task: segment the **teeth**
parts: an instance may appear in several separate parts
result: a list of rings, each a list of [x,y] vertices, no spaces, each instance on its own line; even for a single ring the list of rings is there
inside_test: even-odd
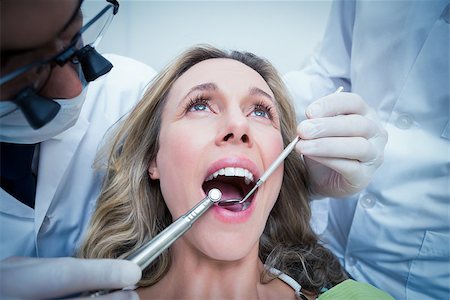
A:
[[[246,170],[240,168],[236,168],[235,171],[235,176],[244,177],[245,177],[245,172]]]
[[[251,203],[252,202],[248,200],[244,202],[242,206],[242,211],[245,210],[250,206]]]
[[[235,177],[243,177],[244,179],[245,184],[249,185],[250,183],[254,181],[254,177],[252,173],[249,170],[241,168],[236,167],[227,167],[219,170],[213,173],[212,175],[208,176],[205,181],[209,181],[215,178],[220,175],[222,176]]]
[[[244,180],[245,184],[248,185],[253,181],[253,175],[247,170],[245,170],[244,175],[245,179]]]
[[[226,168],[225,169],[225,176],[235,176],[235,168],[228,167]]]

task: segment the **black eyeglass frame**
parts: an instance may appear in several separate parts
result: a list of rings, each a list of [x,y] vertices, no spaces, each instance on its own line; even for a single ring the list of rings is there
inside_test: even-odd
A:
[[[99,19],[107,12],[111,9],[113,10],[113,16],[117,14],[119,8],[119,4],[117,0],[106,0],[108,3],[108,5],[102,9],[99,13],[83,26],[73,38],[69,47],[54,56],[50,58],[34,62],[19,68],[0,78],[0,86],[18,77],[32,69],[46,64],[50,64],[54,62],[59,65],[62,66],[75,57],[78,51],[84,47],[78,48],[77,49],[77,45],[83,33]],[[104,29],[102,29],[99,36],[100,36]]]

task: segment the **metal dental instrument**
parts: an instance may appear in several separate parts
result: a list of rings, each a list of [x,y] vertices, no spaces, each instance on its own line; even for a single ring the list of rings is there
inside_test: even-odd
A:
[[[168,248],[190,228],[195,221],[201,216],[215,203],[219,202],[222,196],[221,190],[214,188],[209,191],[207,196],[203,199],[189,211],[177,219],[170,225],[148,242],[142,246],[133,253],[129,255],[126,259],[135,263],[143,270],[152,262],[164,251]],[[90,297],[94,297],[106,294],[112,292],[111,290],[103,290],[90,294]]]
[[[255,185],[247,194],[242,200],[236,199],[231,199],[220,201],[217,205],[224,206],[229,206],[244,203],[256,190],[260,186],[266,181],[269,176],[273,173],[289,154],[292,151],[299,140],[298,135],[281,153],[257,181]]]
[[[219,189],[213,188],[208,193],[208,195],[195,206],[185,214],[180,217],[169,226],[152,239],[126,258],[127,259],[137,264],[143,270],[161,254],[165,250],[169,247],[189,229],[196,220],[201,216],[215,203],[220,201],[222,194]]]
[[[220,201],[217,205],[224,206],[230,206],[244,203],[256,190],[260,186],[264,183],[267,179],[278,167],[295,147],[295,146],[300,139],[298,136],[290,143],[286,147],[281,153],[257,181],[255,185],[245,196],[242,200],[236,199],[231,199]],[[337,94],[344,90],[343,86],[339,86],[337,90],[333,94]]]

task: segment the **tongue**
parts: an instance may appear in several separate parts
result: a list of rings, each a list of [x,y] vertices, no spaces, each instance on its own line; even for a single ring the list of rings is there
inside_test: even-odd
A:
[[[215,188],[219,189],[221,191],[222,195],[222,196],[221,200],[238,199],[242,199],[243,195],[241,189],[237,187],[234,185],[219,181],[209,181],[205,183],[204,182],[203,188],[206,194],[208,193],[210,189]]]

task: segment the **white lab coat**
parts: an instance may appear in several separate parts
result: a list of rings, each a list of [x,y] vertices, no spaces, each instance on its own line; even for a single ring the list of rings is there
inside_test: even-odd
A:
[[[114,66],[108,74],[89,84],[87,96],[78,120],[74,126],[57,136],[40,144],[35,210],[18,201],[1,188],[0,193],[0,259],[13,256],[50,257],[69,256],[73,255],[82,238],[100,191],[103,174],[94,170],[92,166],[98,146],[108,129],[130,110],[141,97],[148,83],[155,76],[155,71],[143,64],[131,59],[115,55],[105,55]]]
[[[328,218],[316,221],[324,221],[325,231],[322,237],[327,246],[336,254],[349,274],[357,280],[368,282],[390,293],[397,299],[450,299],[450,206],[449,183],[450,160],[449,105],[449,1],[354,1],[334,2],[323,42],[317,52],[302,71],[295,71],[285,75],[285,80],[296,103],[299,121],[304,118],[304,109],[307,103],[331,93],[341,84],[346,90],[359,94],[377,111],[390,137],[385,150],[385,160],[366,189],[354,197],[329,200]]]

